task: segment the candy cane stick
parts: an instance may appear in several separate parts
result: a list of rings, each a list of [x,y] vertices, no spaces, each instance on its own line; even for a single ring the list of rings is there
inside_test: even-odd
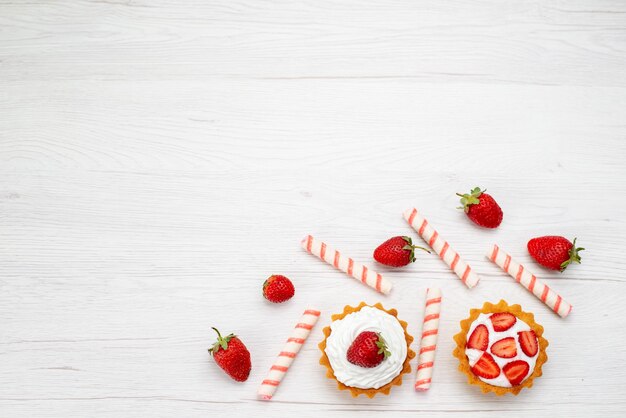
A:
[[[461,259],[458,253],[451,248],[447,241],[445,241],[423,216],[418,213],[417,209],[413,208],[403,213],[404,217],[410,225],[422,238],[440,257],[469,288],[474,287],[481,278],[471,268],[466,262]]]
[[[490,249],[487,255],[488,258],[497,265],[538,298],[560,316],[564,318],[571,312],[572,306],[559,295],[542,282],[522,265],[517,262],[507,253],[501,250],[495,243]]]
[[[429,389],[432,377],[437,340],[442,294],[440,289],[430,287],[427,291],[420,349],[418,361],[416,382],[415,385],[415,390],[420,391],[425,391]]]
[[[356,263],[352,258],[342,255],[339,251],[327,246],[327,244],[314,238],[310,234],[301,241],[302,247],[311,254],[315,255],[327,263],[342,271],[365,284],[384,294],[388,294],[392,287],[392,283],[380,274],[359,263]]]
[[[320,315],[320,311],[308,309],[305,311],[286,342],[278,357],[272,366],[266,378],[262,383],[258,391],[258,397],[262,400],[270,400],[274,394],[296,356],[309,335],[311,330],[316,323]]]

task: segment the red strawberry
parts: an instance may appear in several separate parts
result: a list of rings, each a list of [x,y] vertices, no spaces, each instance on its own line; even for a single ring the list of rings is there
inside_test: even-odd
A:
[[[491,315],[490,319],[492,323],[495,332],[501,332],[506,330],[513,326],[516,322],[516,318],[513,314],[506,312],[502,312],[498,313],[495,313]]]
[[[463,194],[457,193],[457,195],[461,197],[460,201],[463,206],[458,208],[464,210],[470,220],[472,220],[477,225],[488,228],[495,228],[499,226],[503,218],[503,214],[502,210],[492,196],[488,194],[483,190],[481,191],[479,187],[475,187],[469,194]]]
[[[503,372],[509,381],[513,386],[519,385],[524,379],[527,375],[529,371],[529,364],[522,360],[516,360],[506,364],[503,368]]]
[[[389,266],[396,267],[401,267],[409,264],[415,261],[414,250],[419,249],[431,253],[428,249],[418,246],[414,246],[410,237],[406,236],[395,236],[384,242],[375,249],[373,256],[379,263]]]
[[[500,368],[491,355],[485,352],[471,369],[474,374],[478,376],[482,377],[486,379],[492,379],[497,377],[500,373]]]
[[[467,343],[467,347],[483,351],[487,350],[489,342],[489,334],[488,330],[486,326],[481,324],[476,327],[472,333]]]
[[[538,351],[538,343],[537,338],[533,330],[528,331],[523,331],[518,333],[518,339],[520,346],[522,350],[526,355],[530,357],[534,357]]]
[[[347,358],[350,363],[366,368],[372,368],[378,365],[391,354],[388,350],[386,343],[381,334],[371,331],[364,331],[359,334],[350,346],[347,352]]]
[[[517,355],[516,342],[513,337],[508,337],[498,341],[493,344],[491,348],[491,352],[495,355],[502,358],[512,358]]]
[[[250,354],[246,347],[240,339],[233,334],[223,337],[216,328],[213,328],[218,334],[217,342],[208,350],[215,360],[216,363],[234,380],[242,382],[247,380],[251,370],[251,365]]]
[[[531,256],[541,265],[549,269],[562,271],[566,269],[569,264],[573,262],[581,264],[581,257],[577,254],[585,248],[576,247],[576,238],[572,242],[561,236],[544,236],[531,239],[527,245],[528,250]]]
[[[275,303],[281,303],[293,297],[295,289],[291,281],[287,277],[280,275],[272,275],[263,283],[263,296],[269,301]]]

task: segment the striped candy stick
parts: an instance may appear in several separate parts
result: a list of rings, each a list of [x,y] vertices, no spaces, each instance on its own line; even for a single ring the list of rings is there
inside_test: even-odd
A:
[[[271,367],[267,377],[262,382],[258,392],[259,399],[264,400],[270,400],[274,394],[296,356],[309,335],[311,330],[316,323],[320,315],[320,311],[307,309],[299,320],[275,362]]]
[[[421,237],[440,257],[469,288],[473,287],[479,282],[480,278],[465,261],[460,258],[459,254],[450,247],[449,243],[439,236],[438,232],[433,228],[425,218],[418,213],[417,209],[413,208],[406,211],[403,215],[409,224]]]
[[[572,311],[572,306],[559,295],[542,282],[522,265],[512,259],[511,255],[501,250],[495,243],[490,249],[487,255],[489,259],[501,268],[523,286],[561,317],[565,317]]]
[[[429,288],[427,291],[421,341],[418,361],[416,382],[415,383],[415,390],[420,391],[427,391],[430,387],[433,370],[438,333],[442,294],[440,289],[436,288]]]
[[[316,239],[309,235],[301,241],[302,247],[311,254],[315,255],[327,263],[342,271],[366,285],[384,294],[388,294],[391,291],[392,283],[381,275],[362,264],[356,262],[351,258],[341,254],[338,250],[330,247],[325,243]]]

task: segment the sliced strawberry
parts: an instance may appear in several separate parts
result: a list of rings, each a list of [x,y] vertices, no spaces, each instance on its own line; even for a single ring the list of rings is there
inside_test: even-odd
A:
[[[467,347],[483,351],[487,350],[489,342],[489,334],[488,330],[486,326],[481,324],[476,327],[472,333],[467,343]]]
[[[527,375],[530,369],[528,363],[522,360],[516,360],[506,364],[503,368],[503,372],[509,381],[513,386],[519,385],[524,379]]]
[[[502,358],[512,358],[517,355],[516,340],[512,337],[508,337],[498,341],[493,344],[491,348],[491,352],[495,355]]]
[[[518,333],[518,339],[520,346],[522,350],[526,355],[530,357],[534,357],[538,351],[538,343],[537,338],[533,330],[528,331],[523,331]]]
[[[516,322],[516,318],[513,314],[506,312],[502,312],[498,313],[495,313],[491,315],[490,319],[493,325],[494,330],[497,332],[501,332],[506,330],[513,326]]]
[[[500,368],[491,355],[485,352],[471,369],[474,374],[480,377],[487,379],[492,379],[497,377],[500,373]]]

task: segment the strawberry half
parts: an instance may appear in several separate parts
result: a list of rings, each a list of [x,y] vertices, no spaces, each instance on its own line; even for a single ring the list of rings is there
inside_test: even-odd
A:
[[[359,334],[350,346],[347,352],[347,360],[351,363],[364,368],[372,368],[378,366],[384,359],[388,358],[391,354],[387,347],[387,345],[381,334],[371,331],[364,331]]]
[[[457,196],[461,197],[460,201],[462,206],[457,209],[463,209],[466,214],[471,221],[480,226],[487,228],[497,228],[501,223],[503,218],[503,214],[502,210],[493,197],[478,187],[475,187],[470,193],[466,194],[457,193]]]
[[[281,303],[293,297],[295,289],[291,281],[287,277],[280,275],[272,275],[263,283],[263,296],[269,301],[275,303]]]
[[[506,364],[503,368],[503,372],[509,381],[513,386],[519,385],[524,379],[527,375],[530,369],[528,363],[522,360],[516,360]]]
[[[471,369],[474,374],[478,376],[482,377],[486,379],[492,379],[497,377],[500,373],[500,368],[491,355],[485,352]]]
[[[246,347],[240,339],[232,333],[223,338],[217,329],[213,328],[216,332],[218,336],[217,341],[208,351],[213,357],[218,366],[224,370],[232,379],[242,382],[247,380],[251,370],[251,363],[250,354]]]
[[[516,340],[512,337],[507,337],[496,342],[491,346],[491,350],[492,354],[501,358],[512,358],[517,355]]]
[[[531,331],[523,331],[518,333],[518,340],[521,348],[524,353],[529,357],[533,357],[537,354],[538,350],[538,341],[536,335],[534,331],[530,330]]]
[[[466,345],[467,347],[483,351],[487,350],[489,342],[489,334],[488,330],[486,326],[481,324],[476,327],[472,333]]]
[[[580,247],[576,247],[576,238],[571,242],[564,237],[560,236],[544,236],[531,239],[527,244],[527,248],[531,256],[541,265],[551,270],[564,271],[572,262],[581,264],[581,258],[578,252],[586,249]]]
[[[415,249],[419,249],[431,253],[428,249],[418,246],[413,245],[411,238],[407,236],[395,236],[379,245],[374,251],[373,256],[376,261],[382,264],[393,267],[400,267],[408,265],[416,260],[414,253]]]
[[[501,332],[506,330],[512,327],[516,322],[516,318],[513,314],[506,312],[499,313],[495,313],[491,315],[490,319],[492,323],[495,332]]]

